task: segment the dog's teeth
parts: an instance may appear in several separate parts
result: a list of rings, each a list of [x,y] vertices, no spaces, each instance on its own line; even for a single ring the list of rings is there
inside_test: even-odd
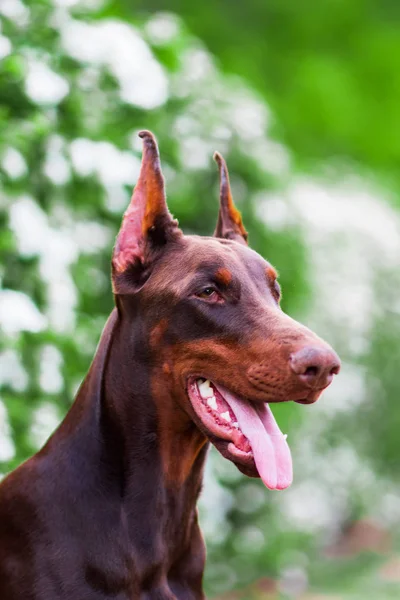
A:
[[[217,402],[215,397],[213,396],[209,398],[208,397],[207,402],[208,406],[214,410],[217,410]]]
[[[224,412],[226,413],[222,413],[220,414],[221,418],[222,418],[228,422],[231,422],[231,418],[229,412],[229,411]]]
[[[233,427],[238,428],[239,428],[239,425],[237,421],[233,423]]]
[[[214,396],[214,392],[210,384],[210,380],[205,380],[204,382],[199,385],[198,386],[199,391],[202,398],[206,399]]]
[[[284,439],[286,440],[288,436],[288,434],[283,434]]]

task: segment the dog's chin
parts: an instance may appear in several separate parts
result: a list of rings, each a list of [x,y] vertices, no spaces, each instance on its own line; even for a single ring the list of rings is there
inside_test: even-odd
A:
[[[250,443],[239,427],[236,417],[228,403],[215,388],[210,386],[209,398],[203,397],[199,388],[199,382],[205,380],[193,377],[188,380],[188,395],[194,410],[194,419],[196,424],[221,454],[225,458],[231,461],[245,474],[254,477],[259,477]]]
[[[281,432],[267,403],[256,402],[238,397],[222,386],[209,380],[202,378],[191,377],[188,381],[187,390],[194,414],[193,417],[196,424],[224,457],[234,463],[241,472],[250,477],[261,477],[265,485],[270,489],[283,489],[292,483],[292,465],[289,448],[286,441],[286,437]]]
[[[257,469],[252,451],[242,453],[242,456],[238,455],[238,452],[229,448],[231,443],[226,441],[215,438],[213,436],[207,435],[210,441],[223,457],[230,461],[246,476],[254,478],[260,478],[260,475]]]

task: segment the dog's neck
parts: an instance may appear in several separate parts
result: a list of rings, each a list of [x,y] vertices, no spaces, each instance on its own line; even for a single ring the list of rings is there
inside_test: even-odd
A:
[[[177,543],[188,554],[191,550],[187,544],[192,535],[198,545],[202,544],[197,522],[196,502],[201,488],[207,446],[202,435],[193,424],[188,425],[188,419],[166,393],[162,410],[152,395],[149,383],[148,359],[144,342],[135,344],[136,348],[128,341],[135,337],[132,331],[126,331],[115,309],[107,323],[90,370],[79,391],[75,402],[63,423],[49,444],[58,453],[65,443],[80,465],[80,480],[88,487],[86,491],[108,495],[109,501],[122,515],[132,545],[146,565],[174,561],[177,556]],[[169,540],[170,548],[165,556],[165,544]],[[165,540],[160,539],[161,534],[165,536]]]
[[[180,599],[203,600],[202,579],[205,561],[205,548],[197,520],[196,502],[200,491],[207,448],[204,438],[176,403],[166,389],[165,398],[157,398],[150,387],[151,371],[154,365],[147,353],[145,339],[140,339],[140,320],[130,329],[115,309],[106,325],[93,362],[74,403],[60,427],[39,454],[45,462],[62,475],[73,513],[83,524],[90,523],[83,542],[93,562],[103,564],[105,555],[112,556],[112,585],[138,598],[144,589],[149,589],[149,596],[165,600]],[[104,566],[101,577],[108,579],[110,566]]]
[[[174,390],[170,388],[168,379],[150,348],[148,339],[141,337],[142,329],[139,318],[134,323],[124,320],[115,309],[110,318],[102,338],[107,346],[102,371],[103,379],[99,393],[101,404],[102,429],[107,436],[112,435],[120,447],[120,454],[124,461],[124,469],[130,480],[143,463],[149,478],[149,468],[154,469],[152,480],[157,480],[159,485],[171,491],[178,491],[190,482],[189,488],[198,492],[201,484],[206,444],[205,438],[178,403],[174,394]],[[108,334],[109,326],[113,330]]]

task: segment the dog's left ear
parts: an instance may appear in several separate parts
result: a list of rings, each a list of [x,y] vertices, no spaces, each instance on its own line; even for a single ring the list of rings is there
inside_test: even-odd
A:
[[[218,152],[215,152],[214,159],[218,164],[220,176],[220,207],[217,224],[214,234],[215,237],[230,239],[237,241],[243,244],[247,244],[248,234],[244,227],[240,213],[234,204],[231,193],[228,169],[224,159]]]
[[[141,131],[139,135],[144,143],[141,170],[128,208],[124,215],[121,227],[117,237],[112,259],[112,276],[114,293],[129,293],[140,288],[149,276],[154,262],[168,243],[180,238],[182,233],[169,211],[167,205],[159,154],[156,139],[150,131]]]

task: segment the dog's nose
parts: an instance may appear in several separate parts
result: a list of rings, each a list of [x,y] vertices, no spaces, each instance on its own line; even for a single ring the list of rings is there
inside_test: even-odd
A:
[[[290,365],[292,370],[306,386],[315,389],[321,389],[327,387],[331,382],[334,375],[339,373],[340,369],[340,360],[336,353],[329,347],[319,347],[307,346],[297,351],[290,356]]]

